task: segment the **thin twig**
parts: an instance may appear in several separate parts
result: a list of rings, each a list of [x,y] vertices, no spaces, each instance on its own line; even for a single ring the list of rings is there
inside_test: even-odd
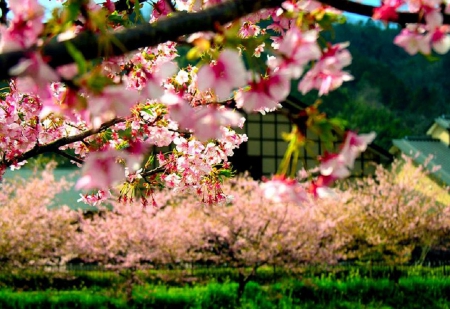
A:
[[[162,166],[155,168],[151,170],[146,171],[142,173],[141,174],[142,177],[146,177],[154,175],[165,171],[166,167],[165,166]]]
[[[123,11],[131,9],[132,12],[133,10],[133,3],[130,1],[124,0],[120,0],[116,2],[114,2],[115,9],[118,11]],[[139,3],[142,3],[148,1],[146,0],[139,0]]]
[[[175,8],[175,4],[171,1],[173,0],[166,0],[167,5],[169,6],[172,11],[172,12],[176,12],[178,11],[176,7]]]
[[[64,157],[68,159],[77,163],[81,164],[85,163],[83,162],[85,161],[75,156],[69,154],[59,149],[53,152]]]

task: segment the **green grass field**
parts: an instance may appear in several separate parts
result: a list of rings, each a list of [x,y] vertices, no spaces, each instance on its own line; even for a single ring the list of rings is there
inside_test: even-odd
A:
[[[238,308],[242,309],[301,308],[450,308],[450,277],[441,270],[413,267],[402,267],[402,277],[393,280],[388,278],[369,278],[357,267],[348,267],[344,269],[335,268],[318,274],[317,269],[294,273],[283,273],[279,276],[269,269],[263,270],[245,285],[243,291],[239,294],[239,283],[234,280],[235,269],[219,268],[198,269],[194,272],[179,270],[163,270],[112,272],[104,271],[64,272],[14,271],[10,273],[0,273],[0,308],[195,308]],[[379,276],[387,269],[375,269]],[[342,275],[336,276],[338,270],[346,270]]]

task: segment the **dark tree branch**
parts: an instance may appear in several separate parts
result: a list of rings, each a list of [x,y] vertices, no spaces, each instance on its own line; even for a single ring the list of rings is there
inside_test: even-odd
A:
[[[9,11],[8,4],[7,6],[6,0],[0,0],[0,10],[1,12],[0,23],[6,25],[7,23],[7,15]]]
[[[90,32],[84,32],[69,41],[81,52],[86,59],[90,60],[106,56],[117,56],[144,47],[152,46],[169,41],[175,41],[181,36],[203,31],[216,31],[218,25],[227,23],[262,9],[280,6],[283,0],[231,0],[196,13],[177,12],[172,17],[162,19],[156,23],[139,25],[133,28],[118,32],[111,33],[111,37],[116,41],[121,42],[120,46],[112,44],[111,48],[106,48],[100,44],[101,37]],[[52,42],[42,47],[42,54],[50,59],[49,63],[53,68],[74,62],[68,51],[64,42]],[[319,0],[324,4],[328,5],[340,10],[369,17],[373,15],[374,6],[346,0]],[[0,80],[10,78],[9,70],[14,66],[32,50],[22,50],[0,54]],[[419,14],[400,12],[396,22],[400,24],[424,22],[423,17]],[[450,24],[450,15],[444,15],[444,24]],[[120,8],[127,1],[120,0],[116,5]],[[0,0],[0,4],[5,2]],[[126,50],[121,47],[125,46]]]
[[[347,0],[320,0],[321,3],[331,6],[339,10],[351,13],[354,13],[359,15],[371,17],[373,14],[374,7],[370,5],[367,5],[360,3]]]
[[[374,6],[364,4],[357,2],[346,0],[318,0],[322,3],[333,7],[339,10],[364,16],[371,17],[376,7]],[[398,12],[398,19],[391,22],[397,23],[403,25],[410,23],[423,23],[425,22],[423,14],[421,15],[416,13],[402,12]],[[450,15],[444,14],[444,24],[450,24]]]
[[[76,135],[61,138],[51,143],[44,145],[40,145],[36,144],[34,148],[20,155],[15,157],[14,160],[3,160],[0,165],[5,166],[9,166],[17,162],[23,161],[44,153],[53,152],[58,153],[60,147],[71,144],[75,142],[82,141],[88,137],[99,133],[118,123],[124,122],[126,118],[115,118],[111,120],[104,123],[98,128],[88,130]]]
[[[95,59],[106,56],[117,56],[144,47],[152,46],[169,41],[174,41],[181,36],[203,31],[216,31],[218,25],[222,25],[264,8],[278,7],[284,0],[235,0],[220,4],[196,13],[177,12],[171,17],[162,19],[155,23],[137,25],[136,27],[119,32],[111,33],[111,37],[116,41],[121,42],[120,46],[112,44],[111,48],[106,48],[99,43],[103,41],[99,35],[86,31],[82,33],[75,38],[69,40],[83,55],[87,60]],[[66,47],[65,42],[52,42],[42,47],[42,55],[50,59],[49,66],[56,67],[74,62]],[[20,59],[25,58],[31,50],[23,50],[5,53],[0,55],[0,80],[10,78],[9,70],[18,63]],[[127,49],[123,50],[122,45]]]

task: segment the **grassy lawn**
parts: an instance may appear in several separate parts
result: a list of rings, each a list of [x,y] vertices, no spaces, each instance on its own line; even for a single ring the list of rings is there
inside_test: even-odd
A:
[[[401,268],[401,276],[393,280],[381,276],[389,277],[389,268],[370,270],[379,278],[370,278],[357,266],[331,270],[306,269],[295,272],[275,272],[269,269],[263,269],[245,284],[244,292],[239,295],[239,283],[236,279],[237,270],[228,268],[218,269],[210,268],[193,271],[176,270],[125,271],[119,272],[95,271],[66,272],[18,271],[0,274],[0,308],[450,308],[450,279],[441,268],[429,268],[405,267]]]

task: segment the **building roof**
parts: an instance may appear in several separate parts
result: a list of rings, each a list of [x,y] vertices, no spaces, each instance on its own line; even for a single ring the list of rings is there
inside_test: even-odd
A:
[[[435,123],[439,124],[441,126],[446,129],[449,129],[450,127],[450,118],[447,117],[449,116],[443,115],[440,117],[435,119]]]
[[[444,183],[446,185],[450,186],[450,147],[439,140],[431,138],[430,136],[418,136],[414,137],[406,137],[403,139],[397,139],[393,140],[393,144],[403,153],[412,157],[415,162],[422,165],[430,155],[434,156],[432,158],[426,167],[430,170],[433,176]],[[437,166],[441,167],[435,172],[431,171]]]

